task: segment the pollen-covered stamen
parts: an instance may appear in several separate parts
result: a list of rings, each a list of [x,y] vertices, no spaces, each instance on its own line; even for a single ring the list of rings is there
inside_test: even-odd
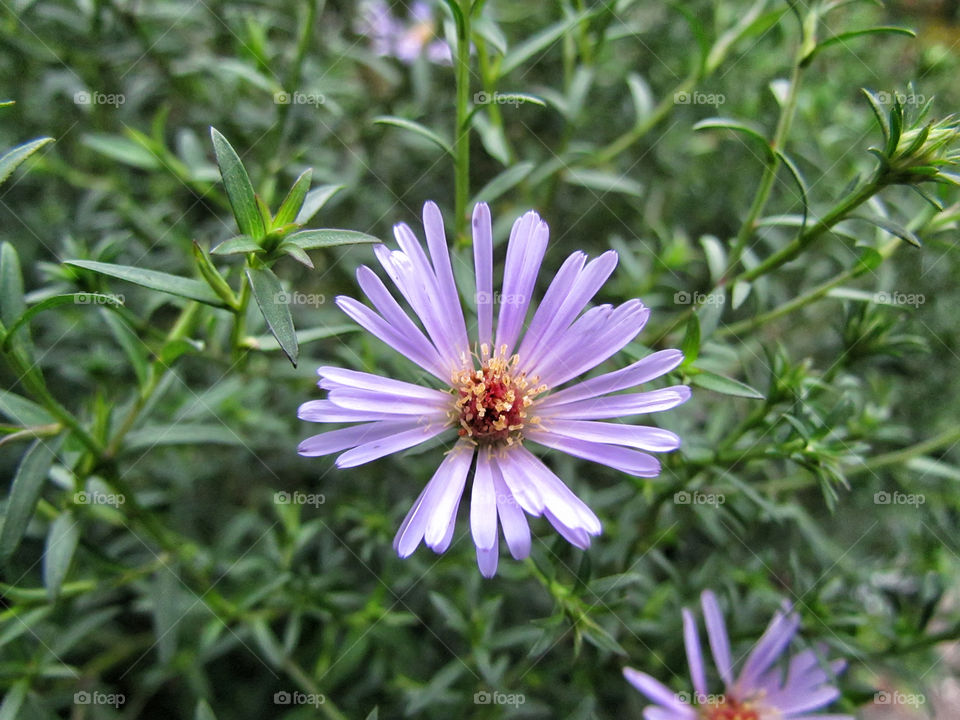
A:
[[[721,702],[705,706],[701,709],[700,714],[703,720],[761,720],[761,716],[757,708],[750,702],[741,702],[731,699],[726,699]]]
[[[547,389],[536,377],[528,379],[525,374],[515,371],[520,361],[517,355],[507,358],[505,344],[492,357],[489,348],[485,343],[481,348],[480,369],[464,369],[453,374],[453,389],[456,397],[454,408],[460,436],[485,445],[504,444],[509,445],[520,439],[523,425],[535,424],[540,420],[536,417],[528,417],[528,410],[536,396]]]

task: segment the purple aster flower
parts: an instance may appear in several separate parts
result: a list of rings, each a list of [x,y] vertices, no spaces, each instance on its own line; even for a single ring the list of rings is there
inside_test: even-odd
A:
[[[498,524],[514,559],[527,557],[531,541],[526,515],[543,516],[572,544],[585,549],[602,528],[598,517],[528,447],[536,443],[640,477],[655,477],[661,465],[649,452],[674,451],[681,442],[674,433],[659,428],[622,424],[620,418],[670,409],[689,399],[689,388],[681,385],[650,391],[619,394],[675,369],[683,359],[679,350],[658,351],[624,368],[558,389],[616,354],[640,332],[650,313],[639,300],[584,309],[617,266],[617,254],[611,250],[590,261],[583,252],[573,252],[562,265],[537,308],[530,304],[550,229],[533,210],[515,221],[508,242],[501,293],[494,294],[491,216],[486,203],[475,206],[472,223],[477,315],[475,342],[471,345],[447,246],[443,222],[437,206],[429,201],[422,210],[428,255],[407,224],[393,228],[400,250],[377,246],[374,254],[421,324],[415,323],[374,271],[360,266],[356,278],[374,309],[350,297],[337,297],[337,305],[361,326],[434,376],[441,389],[335,367],[319,367],[320,385],[328,397],[303,403],[298,417],[315,422],[355,424],[309,437],[298,446],[301,456],[320,456],[338,452],[337,467],[353,467],[409,448],[446,433],[455,442],[403,521],[393,545],[401,557],[408,557],[422,542],[440,554],[450,545],[459,504],[473,466],[470,521],[481,573],[490,578],[498,568]],[[498,320],[494,327],[494,304],[499,304]]]
[[[430,62],[448,65],[452,63],[452,54],[449,46],[444,40],[436,38],[436,23],[429,3],[418,0],[410,4],[408,17],[406,21],[397,18],[393,13],[388,3],[383,0],[371,0],[361,4],[359,17],[356,27],[357,32],[370,38],[373,51],[378,55],[395,57],[408,65],[412,63],[423,53]]]
[[[854,720],[851,715],[811,713],[828,705],[838,698],[841,692],[828,682],[845,668],[847,662],[839,660],[821,664],[817,650],[808,649],[796,654],[787,661],[778,663],[800,626],[800,617],[788,606],[776,613],[764,633],[747,658],[738,676],[734,678],[729,639],[719,606],[713,592],[705,591],[701,597],[707,634],[715,665],[725,689],[723,694],[708,695],[705,665],[696,621],[689,610],[683,608],[683,625],[684,639],[694,694],[676,693],[649,675],[631,668],[624,668],[623,674],[631,684],[656,704],[644,708],[644,720]]]

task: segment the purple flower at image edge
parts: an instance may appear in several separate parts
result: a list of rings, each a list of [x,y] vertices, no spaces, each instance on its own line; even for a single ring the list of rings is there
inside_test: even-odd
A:
[[[408,557],[422,541],[439,554],[450,546],[460,501],[475,461],[470,502],[470,525],[482,575],[494,576],[499,556],[498,524],[513,558],[522,559],[530,553],[531,537],[526,515],[544,516],[567,541],[584,550],[601,530],[599,518],[527,446],[532,442],[645,479],[659,475],[660,463],[650,452],[669,452],[681,445],[678,435],[661,428],[625,424],[621,418],[672,409],[689,399],[690,389],[683,384],[644,392],[621,393],[672,371],[684,360],[679,350],[657,351],[628,366],[558,389],[617,354],[642,330],[650,311],[636,298],[616,306],[604,304],[585,309],[618,264],[613,250],[589,261],[584,252],[573,252],[562,265],[526,324],[550,229],[533,210],[515,221],[507,246],[501,292],[494,294],[492,224],[487,204],[476,204],[472,220],[477,319],[474,345],[470,342],[439,209],[429,201],[422,212],[428,252],[405,223],[393,228],[399,251],[376,245],[375,256],[420,323],[415,323],[376,273],[362,265],[356,280],[374,308],[347,296],[337,297],[337,305],[362,327],[434,377],[443,390],[338,367],[319,367],[320,386],[328,396],[302,404],[298,417],[317,423],[356,423],[304,439],[297,451],[306,457],[340,453],[335,462],[339,468],[354,467],[439,437],[455,440],[400,527],[393,544],[400,557]],[[494,305],[500,306],[494,327]]]
[[[429,3],[419,1],[411,3],[408,17],[404,20],[398,19],[384,0],[370,0],[360,5],[358,21],[356,25],[356,31],[370,39],[372,49],[377,55],[394,57],[406,64],[412,64],[420,55],[424,55],[429,62],[448,65],[452,63],[452,55],[449,45],[442,39],[436,37],[437,30],[432,8]]]
[[[708,640],[716,669],[724,685],[724,693],[708,694],[705,665],[696,622],[690,610],[683,609],[683,626],[684,640],[693,689],[693,693],[676,693],[646,673],[630,668],[623,668],[624,676],[634,687],[656,704],[644,708],[644,720],[854,720],[853,716],[845,714],[826,714],[815,712],[835,701],[841,694],[830,682],[847,666],[845,660],[821,661],[824,648],[804,650],[790,657],[788,663],[779,662],[799,629],[800,617],[789,606],[777,612],[744,663],[739,675],[734,677],[730,646],[725,623],[715,596],[706,590],[701,599]]]

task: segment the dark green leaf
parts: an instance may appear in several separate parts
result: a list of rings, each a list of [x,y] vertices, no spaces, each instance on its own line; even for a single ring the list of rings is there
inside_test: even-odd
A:
[[[147,288],[198,301],[216,307],[227,307],[223,300],[205,283],[197,280],[137,267],[82,260],[67,260],[63,263],[127,281]]]
[[[247,268],[246,273],[251,284],[251,288],[268,328],[294,366],[298,364],[298,343],[289,306],[286,301],[286,296],[278,277],[269,269]]]
[[[2,705],[0,705],[0,720],[15,720],[18,716],[29,689],[29,681],[25,678],[19,680],[12,685],[4,698]]]
[[[452,157],[453,155],[453,149],[451,144],[434,131],[414,121],[403,118],[392,116],[379,116],[373,119],[373,123],[395,126],[412,132],[426,139],[435,144],[442,149]]]
[[[225,137],[214,128],[211,128],[211,135],[218,164],[226,191],[236,220],[241,233],[258,240],[266,235],[266,225],[257,204],[256,197],[249,177],[239,157]]]
[[[313,169],[307,169],[298,178],[281,204],[273,221],[273,227],[275,228],[295,221],[303,205],[312,181]]]
[[[0,246],[0,321],[9,329],[26,310],[26,303],[24,299],[24,288],[20,263],[18,255],[14,247],[9,242],[3,242]]]
[[[757,126],[747,122],[724,118],[709,118],[696,123],[693,127],[694,130],[717,129],[725,129],[740,133],[758,141],[764,149],[768,159],[772,159],[774,156],[769,140],[765,137],[763,129]]]
[[[0,185],[4,182],[19,165],[40,148],[54,140],[49,137],[44,137],[24,143],[9,150],[0,157]]]
[[[305,250],[327,247],[357,244],[382,243],[379,238],[357,231],[337,229],[316,229],[298,231],[285,238],[284,242],[293,244]]]
[[[217,720],[216,716],[207,701],[203,699],[198,701],[195,709],[194,720]]]
[[[211,249],[211,254],[221,255],[240,254],[262,251],[260,244],[252,238],[246,235],[242,235],[230,239],[223,242]]]
[[[35,441],[26,452],[20,462],[11,487],[3,528],[0,532],[0,558],[7,561],[19,545],[34,511],[61,441],[59,437],[51,441],[40,440]]]
[[[748,385],[739,381],[711,372],[700,369],[697,374],[692,377],[692,384],[721,394],[754,399],[764,399],[764,395]]]
[[[0,413],[15,423],[27,426],[48,424],[54,422],[54,418],[48,413],[46,409],[30,400],[8,391],[0,389]]]
[[[324,185],[313,189],[308,192],[301,208],[295,220],[296,224],[302,225],[310,221],[313,217],[334,195],[345,187],[344,185]]]
[[[51,524],[47,536],[43,559],[43,573],[44,583],[51,601],[55,602],[59,594],[61,586],[67,575],[79,538],[79,528],[78,521],[73,515],[71,511],[67,510],[58,515]]]
[[[865,221],[870,223],[916,247],[922,247],[922,244],[917,235],[907,228],[889,219],[876,215],[857,214],[850,216],[851,220],[855,219]]]

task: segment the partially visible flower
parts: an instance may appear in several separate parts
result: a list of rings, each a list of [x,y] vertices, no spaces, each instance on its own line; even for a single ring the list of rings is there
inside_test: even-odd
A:
[[[456,440],[400,527],[394,545],[401,558],[409,556],[422,541],[439,554],[449,547],[466,480],[476,459],[471,495],[470,521],[481,573],[492,577],[498,565],[498,521],[512,555],[519,560],[529,554],[531,541],[526,515],[543,516],[572,544],[585,549],[602,528],[597,516],[528,448],[536,443],[640,477],[655,477],[661,465],[650,453],[675,450],[681,439],[665,429],[624,424],[622,418],[670,409],[688,400],[691,391],[683,385],[645,392],[617,394],[670,372],[684,359],[678,349],[655,352],[627,367],[556,390],[615,355],[641,331],[650,313],[639,300],[584,309],[616,267],[618,256],[611,250],[588,263],[586,254],[575,251],[563,264],[529,319],[532,295],[550,234],[547,224],[532,210],[514,222],[507,249],[501,293],[494,293],[492,224],[488,206],[477,203],[473,215],[473,251],[475,264],[477,321],[476,344],[471,344],[452,268],[441,215],[436,205],[428,201],[422,212],[429,256],[407,224],[393,228],[400,250],[375,247],[378,261],[422,324],[415,323],[373,271],[363,265],[357,272],[358,283],[377,311],[349,297],[337,297],[337,305],[360,325],[435,377],[444,389],[435,389],[376,375],[333,367],[320,367],[320,387],[328,392],[327,398],[302,404],[298,417],[315,422],[358,424],[309,437],[299,447],[300,455],[317,456],[338,452],[337,467],[353,467],[445,435]],[[500,306],[496,328],[493,321],[495,304]]]
[[[747,658],[738,676],[734,677],[729,639],[719,606],[713,593],[705,590],[701,598],[708,639],[717,671],[724,684],[724,693],[708,694],[707,675],[696,622],[689,609],[683,608],[683,630],[687,657],[694,693],[676,693],[646,673],[630,668],[623,669],[624,676],[631,684],[656,704],[644,708],[644,720],[855,720],[851,715],[811,713],[827,706],[839,697],[840,691],[829,682],[847,666],[843,660],[821,663],[817,649],[808,649],[791,656],[788,663],[779,662],[799,628],[801,618],[788,606],[777,612]]]
[[[441,64],[452,64],[452,54],[448,43],[436,36],[437,26],[429,3],[419,0],[410,4],[407,19],[397,19],[388,3],[383,0],[368,0],[360,4],[357,32],[370,38],[373,51],[378,55],[394,57],[410,65],[422,54],[431,62]]]

